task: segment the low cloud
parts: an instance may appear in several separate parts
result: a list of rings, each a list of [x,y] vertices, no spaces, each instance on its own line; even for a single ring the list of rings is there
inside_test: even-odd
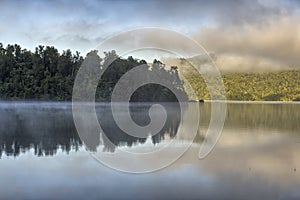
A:
[[[287,16],[279,20],[268,21],[263,24],[251,24],[240,26],[227,26],[223,25],[214,27],[208,27],[201,30],[195,36],[196,40],[204,46],[207,50],[215,53],[218,56],[217,63],[224,68],[229,69],[276,69],[292,67],[300,67],[300,59],[299,55],[300,49],[300,23],[300,19],[293,16]]]

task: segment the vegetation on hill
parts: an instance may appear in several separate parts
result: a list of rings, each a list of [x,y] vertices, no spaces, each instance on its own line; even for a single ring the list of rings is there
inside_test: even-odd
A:
[[[72,94],[73,86],[76,74],[84,59],[79,52],[73,53],[69,50],[64,51],[61,55],[55,47],[43,46],[39,46],[32,52],[22,48],[18,45],[8,45],[5,48],[0,42],[0,99],[5,100],[50,100],[67,101],[72,99]],[[286,71],[271,72],[231,73],[227,73],[222,75],[226,92],[226,96],[228,100],[242,100],[253,101],[257,100],[270,101],[300,101],[300,70],[290,70]],[[175,88],[188,99],[184,89],[184,83],[179,77],[177,67],[173,67],[166,69],[164,64],[155,59],[152,65],[147,64],[145,60],[138,60],[131,57],[125,59],[118,56],[114,50],[110,52],[106,52],[104,58],[99,58],[99,67],[111,59],[115,60],[105,72],[99,82],[96,94],[96,100],[101,101],[109,101],[114,87],[120,78],[127,72],[136,66],[144,64],[148,65],[149,71],[165,74],[169,76]],[[176,101],[175,95],[167,88],[157,84],[148,84],[138,89],[132,96],[131,101]],[[205,83],[201,76],[192,69],[187,70],[182,70],[182,74],[195,90],[198,99],[210,99],[209,92]],[[95,50],[89,53],[97,53]]]
[[[251,72],[247,73],[243,72],[239,73],[226,73],[222,75],[223,82],[225,87],[227,100],[263,101],[300,101],[300,70],[287,70],[289,71],[265,72]],[[183,74],[188,81],[194,89],[198,99],[210,99],[209,92],[205,83],[202,77],[194,70],[190,70]]]
[[[61,55],[56,48],[47,46],[40,46],[36,48],[34,52],[23,49],[18,45],[9,45],[5,48],[0,42],[0,99],[5,100],[46,100],[67,101],[72,99],[73,85],[77,72],[84,60],[78,51],[74,54],[69,50],[64,51]],[[106,52],[104,58],[98,58],[100,67],[110,60],[114,59],[99,81],[96,93],[96,100],[101,101],[109,101],[114,87],[118,81],[126,72],[139,65],[146,64],[150,72],[164,74],[173,84],[175,89],[183,95],[187,100],[187,96],[183,88],[183,82],[180,78],[176,67],[167,70],[162,62],[155,60],[151,66],[147,64],[145,60],[138,60],[131,57],[125,59],[118,56],[115,51]],[[157,84],[148,84],[139,88],[132,96],[131,101],[176,101],[175,95],[167,88]],[[92,51],[87,55],[97,55],[97,51]]]

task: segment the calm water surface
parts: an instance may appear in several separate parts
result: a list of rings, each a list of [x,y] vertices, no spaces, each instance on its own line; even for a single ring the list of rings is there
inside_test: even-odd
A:
[[[0,199],[134,199],[228,199],[300,199],[300,104],[264,103],[229,103],[225,125],[221,137],[213,151],[203,160],[198,159],[199,149],[210,120],[210,103],[200,104],[201,117],[200,128],[192,146],[176,163],[164,169],[152,173],[135,175],[119,172],[104,166],[91,157],[79,138],[74,125],[70,103],[1,102],[0,109]],[[104,141],[98,142],[87,148],[109,155],[113,155],[121,149],[143,152],[147,148],[158,148],[169,140],[176,140],[178,145],[184,142],[190,135],[189,129],[184,129],[184,134],[178,137],[177,132],[180,127],[180,112],[174,104],[165,105],[168,112],[168,119],[162,130],[154,136],[143,139],[137,138],[124,134],[111,119],[108,104],[100,104],[96,107],[99,120],[108,137],[115,145],[110,145]],[[132,119],[142,126],[150,122],[147,113],[149,105],[145,104],[131,104]]]

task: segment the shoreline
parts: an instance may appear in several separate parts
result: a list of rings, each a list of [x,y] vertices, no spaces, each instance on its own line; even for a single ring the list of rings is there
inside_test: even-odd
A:
[[[195,100],[193,101],[187,101],[182,103],[202,103],[200,104],[207,103],[220,103],[239,104],[300,104],[300,101],[257,101],[229,100],[204,100],[204,102],[200,102]],[[54,104],[71,104],[74,102],[72,101],[54,101],[48,100],[50,101],[42,100],[0,100],[0,104],[26,104],[36,103],[45,104],[53,103]],[[147,102],[141,101],[139,102],[130,102],[130,104],[140,104],[159,103],[177,103],[175,102],[158,102],[160,101],[154,102]],[[112,102],[106,101],[95,101],[95,104],[107,104]],[[80,102],[82,103],[93,103],[91,102]],[[128,103],[126,102],[117,102],[120,103]],[[75,102],[78,103],[80,103],[79,102]]]
[[[242,101],[238,100],[205,100],[205,102],[210,103],[222,103],[224,102],[232,104],[300,104],[300,101],[246,101],[240,100]]]

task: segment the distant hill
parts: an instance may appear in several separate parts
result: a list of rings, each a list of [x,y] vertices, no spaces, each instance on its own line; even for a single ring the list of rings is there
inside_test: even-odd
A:
[[[300,101],[300,69],[295,68],[278,70],[277,68],[273,70],[260,70],[256,68],[256,70],[240,70],[239,72],[235,72],[232,70],[221,69],[221,72],[226,92],[226,100],[236,100],[255,101],[259,100],[264,101]],[[195,92],[197,97],[192,97],[199,99],[210,99],[209,91],[203,79],[196,70],[192,67],[191,63],[198,66],[202,67],[206,66],[209,69],[211,62],[206,55],[198,56],[186,59],[181,59],[173,58],[163,59],[163,61],[169,65],[177,65],[178,67],[180,76],[185,78],[191,85]],[[188,94],[191,94],[190,90],[185,83],[185,88]],[[210,54],[213,61],[217,59],[214,54]]]

